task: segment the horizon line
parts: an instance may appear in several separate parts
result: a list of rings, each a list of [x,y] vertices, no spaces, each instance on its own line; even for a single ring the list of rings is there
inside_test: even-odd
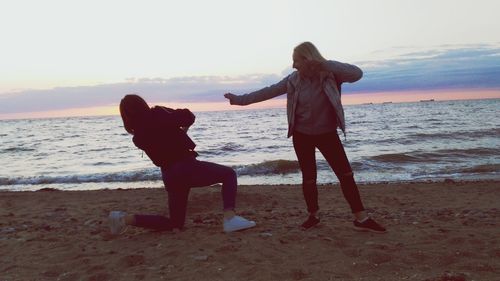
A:
[[[357,93],[346,94],[342,95],[342,102],[344,106],[356,105],[394,103],[394,104],[405,103],[412,103],[426,101],[433,101],[438,102],[464,100],[475,100],[500,99],[500,89],[470,89],[458,91],[454,89],[446,90],[434,90],[420,91],[416,90],[397,92]],[[71,108],[59,110],[27,112],[12,113],[0,114],[0,121],[15,120],[44,119],[81,117],[94,117],[119,116],[118,104],[113,105],[76,108]],[[225,111],[248,110],[279,108],[286,108],[286,98],[275,98],[270,100],[246,106],[229,105],[228,101],[214,102],[151,102],[149,106],[158,105],[167,106],[173,108],[188,108],[194,112],[208,112]],[[475,97],[471,97],[469,93],[478,93],[479,91],[484,96]]]

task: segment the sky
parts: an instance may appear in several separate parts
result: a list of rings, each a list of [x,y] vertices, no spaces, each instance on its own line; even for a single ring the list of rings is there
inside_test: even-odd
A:
[[[225,92],[246,93],[278,82],[292,71],[292,49],[303,41],[313,41],[325,58],[359,65],[364,71],[363,80],[343,87],[343,103],[352,103],[419,100],[423,98],[448,99],[481,98],[500,98],[500,20],[497,14],[500,9],[500,1],[494,0],[361,0],[355,1],[319,0],[301,1],[261,0],[247,1],[229,0],[136,1],[120,0],[93,1],[16,0],[0,2],[0,119],[97,114],[116,114],[119,101],[126,93],[140,93],[148,102],[190,108],[195,110],[232,109],[222,96]],[[279,98],[256,106],[283,106],[283,100]]]

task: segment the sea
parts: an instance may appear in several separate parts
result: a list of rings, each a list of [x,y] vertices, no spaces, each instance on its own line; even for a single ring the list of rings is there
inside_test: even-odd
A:
[[[339,132],[358,183],[460,180],[500,180],[500,99],[437,101],[351,105],[345,105],[345,111],[347,132],[346,136]],[[0,120],[0,190],[21,191],[31,191],[47,188],[63,190],[82,190],[163,187],[159,167],[154,166],[145,153],[133,146],[131,135],[125,133],[120,116],[97,116],[92,117],[10,120]],[[239,185],[263,184],[268,185],[301,184],[301,175],[291,139],[287,137],[286,108],[224,111],[195,112],[196,120],[188,133],[197,145],[198,159],[230,166],[237,172]],[[317,151],[318,183],[323,184],[338,183],[337,179],[319,151]]]

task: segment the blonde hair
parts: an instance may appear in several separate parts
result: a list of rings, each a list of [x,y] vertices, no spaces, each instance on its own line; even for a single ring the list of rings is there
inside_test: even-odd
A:
[[[310,42],[306,41],[298,45],[294,48],[294,53],[301,56],[307,60],[312,60],[322,62],[327,60],[322,56],[318,50],[315,45]]]
[[[135,94],[131,94],[125,96],[121,101],[119,106],[120,112],[125,129],[127,132],[133,135],[138,126],[140,126],[140,121],[143,116],[149,112],[150,108],[144,99],[139,96]]]

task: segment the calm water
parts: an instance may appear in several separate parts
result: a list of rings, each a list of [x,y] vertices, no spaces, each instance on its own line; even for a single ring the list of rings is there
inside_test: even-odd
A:
[[[346,106],[347,138],[344,143],[358,182],[459,179],[500,179],[500,99],[467,101],[427,102]],[[162,186],[160,172],[141,151],[135,148],[129,135],[124,132],[119,116],[107,117],[91,117],[0,121],[0,189],[17,190],[35,190],[47,187],[62,189],[90,189]],[[252,110],[196,113],[197,120],[190,130],[191,137],[196,142],[200,160],[210,161],[231,166],[238,172],[240,184],[299,184],[301,179],[291,141],[287,136],[286,109]],[[318,183],[338,182],[318,151]]]

